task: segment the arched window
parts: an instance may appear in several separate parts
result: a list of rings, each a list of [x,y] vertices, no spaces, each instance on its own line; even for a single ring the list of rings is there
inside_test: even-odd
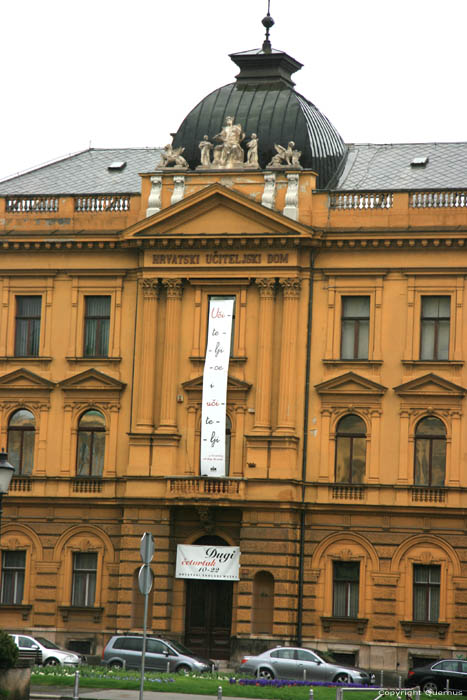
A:
[[[415,434],[415,447],[414,482],[417,485],[432,486],[443,486],[445,478],[446,454],[446,430],[442,421],[434,416],[429,416],[419,421],[416,427]]]
[[[94,409],[85,412],[80,418],[78,426],[77,457],[77,476],[102,476],[104,463],[105,441],[105,419],[102,413]]]
[[[33,413],[26,409],[20,409],[14,413],[10,418],[8,426],[8,458],[10,462],[15,468],[17,474],[24,475],[30,475],[33,469],[34,459],[35,427],[35,419]]]
[[[336,432],[336,453],[335,474],[336,482],[341,483],[362,483],[364,478],[366,457],[366,431],[364,421],[356,415],[351,414],[344,417],[339,421]]]
[[[252,630],[253,634],[271,634],[273,631],[274,591],[274,577],[269,572],[261,571],[256,574],[253,581],[253,619]]]

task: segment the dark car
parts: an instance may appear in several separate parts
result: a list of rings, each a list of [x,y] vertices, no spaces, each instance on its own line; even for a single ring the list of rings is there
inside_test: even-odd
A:
[[[362,685],[369,685],[375,682],[374,674],[360,668],[339,664],[329,653],[306,648],[284,647],[276,647],[257,656],[248,656],[243,658],[240,667],[240,672],[268,679],[277,679],[310,680],[326,682],[351,683]]]
[[[467,690],[467,661],[452,659],[446,659],[437,661],[427,665],[410,669],[405,682],[406,687],[420,686],[422,692],[433,694],[448,688],[451,690]]]
[[[162,672],[168,671],[173,672],[206,672],[217,669],[217,665],[211,660],[200,657],[176,641],[158,638],[151,635],[146,638],[145,669]],[[111,638],[103,650],[101,663],[113,669],[124,668],[140,669],[141,665],[143,639],[142,635],[116,635]]]

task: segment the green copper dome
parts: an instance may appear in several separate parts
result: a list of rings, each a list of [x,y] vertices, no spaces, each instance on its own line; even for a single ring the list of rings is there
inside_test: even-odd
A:
[[[173,139],[173,147],[185,147],[184,156],[192,169],[200,164],[199,144],[205,134],[210,138],[219,133],[227,116],[234,117],[235,122],[241,124],[246,135],[243,147],[252,133],[256,133],[259,140],[259,161],[261,168],[265,168],[275,153],[275,143],[286,147],[291,140],[302,154],[300,161],[303,168],[314,170],[318,175],[318,187],[324,189],[339,170],[346,152],[346,147],[340,135],[330,122],[311,102],[295,91],[291,75],[303,66],[286,53],[274,49],[269,52],[260,49],[233,54],[229,57],[241,68],[235,82],[219,88],[205,97],[184,119]]]

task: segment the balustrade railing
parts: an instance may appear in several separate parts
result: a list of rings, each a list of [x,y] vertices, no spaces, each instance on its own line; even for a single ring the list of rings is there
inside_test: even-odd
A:
[[[437,488],[421,487],[414,487],[412,490],[412,501],[416,502],[445,503],[445,490]]]
[[[340,500],[364,500],[365,488],[361,486],[342,485],[332,487],[332,498]]]
[[[238,495],[240,492],[240,482],[237,480],[224,479],[186,478],[171,478],[169,481],[169,492],[175,494],[215,494]]]
[[[459,190],[457,191],[425,191],[411,192],[409,196],[409,204],[410,208],[463,208],[467,207],[467,190]]]
[[[336,192],[330,194],[330,208],[340,210],[363,210],[388,209],[393,206],[393,193],[389,192]]]
[[[58,197],[6,197],[6,211],[10,213],[25,213],[58,212],[59,202]]]
[[[72,489],[74,493],[102,493],[102,482],[97,479],[77,479],[72,482],[73,484]]]
[[[87,196],[74,197],[75,211],[80,212],[122,212],[129,211],[130,207],[130,196],[126,195],[91,195]]]

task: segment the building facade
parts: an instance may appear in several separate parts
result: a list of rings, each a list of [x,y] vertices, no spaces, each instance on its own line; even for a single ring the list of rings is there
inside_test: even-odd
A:
[[[42,634],[83,652],[98,653],[115,631],[142,630],[143,600],[137,589],[141,534],[151,531],[156,542],[148,625],[152,631],[179,639],[213,658],[230,659],[280,643],[311,645],[367,667],[403,670],[417,659],[464,654],[467,648],[467,428],[465,410],[467,343],[465,249],[467,237],[467,144],[347,145],[315,106],[294,91],[291,75],[301,65],[285,53],[265,49],[232,56],[240,71],[236,82],[209,95],[187,116],[174,138],[174,149],[93,149],[0,183],[0,435],[16,473],[4,505],[1,529],[1,625],[7,629]],[[212,298],[235,300],[225,409],[227,470],[225,477],[201,476],[202,400],[209,309]],[[240,546],[241,562],[238,582],[185,580],[174,576],[177,544]],[[220,137],[232,113],[242,154]],[[198,144],[208,136],[203,165]]]

